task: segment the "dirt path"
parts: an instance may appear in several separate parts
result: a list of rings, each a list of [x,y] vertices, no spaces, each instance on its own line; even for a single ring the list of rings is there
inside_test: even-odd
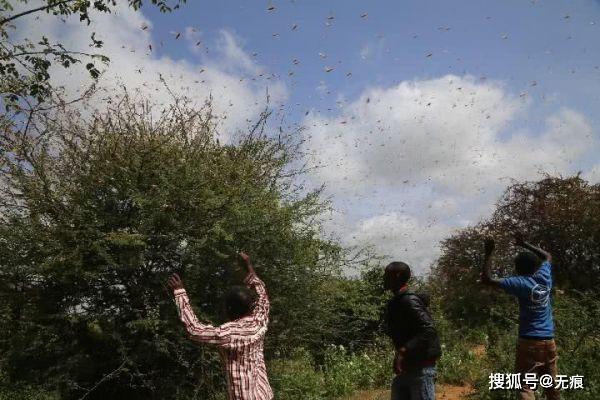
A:
[[[441,385],[437,385],[436,390],[436,400],[464,400],[468,394],[472,393],[474,389],[469,386],[459,386],[443,384]],[[389,390],[373,390],[371,391],[361,391],[346,400],[389,400],[390,394]]]
[[[448,385],[445,384],[437,386],[436,400],[460,400],[465,399],[467,395],[472,394],[474,391],[473,387],[469,386],[464,386]]]

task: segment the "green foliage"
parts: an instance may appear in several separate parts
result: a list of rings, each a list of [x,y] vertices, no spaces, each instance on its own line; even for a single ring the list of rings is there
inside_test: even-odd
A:
[[[373,340],[381,325],[382,303],[382,297],[369,281],[362,279],[341,279],[337,276],[333,275],[323,280],[318,289],[317,295],[319,299],[316,309],[310,311],[314,318],[320,321],[318,325],[311,328],[315,330],[313,337],[322,339],[313,344],[310,350],[314,353],[323,353],[323,343],[342,346],[351,351],[358,351],[372,346]],[[307,315],[306,322],[312,319]],[[377,285],[381,286],[380,280]]]
[[[393,352],[387,346],[382,348],[374,348],[364,352],[349,353],[342,347],[330,347],[326,353],[325,363],[323,368],[325,373],[325,380],[327,391],[327,398],[338,398],[349,395],[360,389],[370,389],[385,386],[389,386],[392,377],[391,368],[393,357]]]
[[[394,354],[385,347],[372,347],[361,352],[349,352],[342,346],[333,346],[326,347],[324,361],[321,365],[316,363],[310,352],[301,348],[296,350],[289,358],[274,361],[270,366],[271,380],[278,398],[283,400],[330,399],[338,399],[349,395],[360,389],[369,389],[389,386],[392,377],[391,366]]]
[[[0,400],[13,400],[17,399],[22,400],[59,400],[59,395],[55,392],[50,392],[37,388],[26,385],[21,385],[9,384],[5,375],[0,370]]]
[[[163,289],[168,274],[179,271],[202,319],[223,322],[220,299],[224,289],[240,279],[233,266],[237,249],[244,249],[252,255],[260,275],[266,282],[273,303],[266,355],[285,354],[300,344],[316,349],[318,343],[343,335],[321,331],[320,320],[334,327],[341,323],[331,307],[320,308],[325,299],[324,286],[337,293],[356,283],[334,282],[342,255],[338,246],[319,238],[318,226],[311,221],[325,209],[318,192],[303,194],[292,183],[295,146],[290,136],[271,139],[261,132],[264,121],[248,134],[240,134],[230,145],[219,145],[209,110],[198,112],[179,102],[156,118],[156,112],[125,97],[104,113],[94,113],[92,121],[68,111],[50,120],[32,121],[44,135],[21,140],[17,135],[8,142],[10,151],[2,154],[2,217],[0,225],[1,366],[11,384],[21,383],[60,393],[61,398],[115,398],[216,398],[224,384],[216,351],[188,342],[177,323],[173,304]]]
[[[485,361],[482,355],[477,352],[478,347],[474,345],[475,341],[470,341],[459,337],[457,341],[442,327],[438,327],[441,338],[443,336],[442,355],[437,365],[438,371],[438,382],[460,385],[467,383],[471,384],[477,380],[481,375],[482,367]]]
[[[274,361],[269,365],[270,378],[270,382],[277,396],[283,400],[298,400],[302,399],[311,400],[317,400],[322,399],[325,394],[324,383],[324,376],[315,367],[311,354],[306,350],[299,348],[294,351],[288,358]]]

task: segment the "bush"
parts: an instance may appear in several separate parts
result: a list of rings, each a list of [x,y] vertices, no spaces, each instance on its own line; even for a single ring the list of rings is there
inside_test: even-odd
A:
[[[303,349],[298,349],[289,358],[272,361],[269,370],[271,382],[278,398],[285,400],[305,400],[336,399],[347,396],[359,390],[383,387],[389,387],[392,376],[391,368],[393,356],[393,352],[382,348],[373,348],[363,352],[351,353],[341,346],[329,346],[325,351],[323,364],[317,364],[309,352]]]
[[[270,382],[278,398],[282,400],[319,400],[325,398],[324,378],[322,373],[316,369],[313,358],[308,351],[301,348],[295,351],[289,358],[276,360],[271,362],[268,369],[270,377]]]
[[[225,384],[216,351],[190,342],[183,334],[171,299],[163,288],[169,273],[180,272],[201,319],[217,323],[223,322],[221,298],[225,288],[240,281],[233,268],[235,251],[243,249],[250,253],[268,289],[273,307],[266,348],[268,358],[278,351],[303,345],[312,347],[339,335],[334,328],[322,333],[319,322],[339,320],[333,308],[322,309],[323,298],[320,292],[324,281],[340,279],[341,249],[335,243],[322,239],[314,219],[327,208],[318,191],[309,192],[299,189],[294,178],[302,172],[293,167],[298,144],[291,133],[269,137],[265,131],[266,114],[251,131],[237,135],[229,144],[221,144],[209,109],[195,110],[180,101],[162,111],[126,96],[105,103],[108,109],[83,114],[67,109],[50,116],[37,113],[28,133],[3,131],[6,152],[0,152],[0,203],[0,369],[12,387],[20,384],[59,393],[63,399],[78,399],[87,394],[86,400],[111,398],[148,399],[192,398],[198,395],[207,400],[220,395]]]
[[[41,389],[32,387],[27,385],[11,385],[8,381],[6,376],[0,371],[0,400],[59,400],[60,398],[58,393],[45,391]]]
[[[393,357],[393,350],[386,351],[381,349],[373,349],[360,353],[349,353],[341,346],[330,346],[326,352],[325,363],[322,367],[325,375],[325,381],[327,392],[327,398],[333,399],[349,395],[360,389],[370,389],[385,386],[389,386],[392,377],[391,368]]]

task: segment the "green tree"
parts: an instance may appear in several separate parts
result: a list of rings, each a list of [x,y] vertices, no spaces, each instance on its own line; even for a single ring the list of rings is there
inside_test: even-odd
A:
[[[228,145],[219,143],[209,105],[200,111],[189,108],[183,99],[162,112],[125,95],[109,104],[104,112],[68,109],[36,116],[27,135],[5,130],[1,155],[0,234],[1,374],[12,387],[31,386],[60,394],[60,398],[197,398],[212,399],[224,387],[215,350],[189,343],[178,324],[173,303],[163,289],[167,276],[175,270],[181,274],[202,318],[222,323],[220,296],[228,285],[239,282],[232,267],[235,252],[242,248],[254,257],[259,275],[266,281],[272,301],[272,313],[267,345],[268,358],[284,354],[297,345],[313,345],[322,339],[317,328],[321,320],[331,320],[324,313],[306,314],[320,308],[322,285],[338,274],[344,253],[338,245],[321,239],[316,219],[326,207],[319,190],[307,193],[300,182],[296,134],[269,137],[265,131],[267,114],[247,133],[238,133]]]

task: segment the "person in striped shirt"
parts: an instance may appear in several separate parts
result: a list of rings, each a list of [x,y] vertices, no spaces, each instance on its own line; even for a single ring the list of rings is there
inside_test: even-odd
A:
[[[223,362],[226,374],[229,400],[270,400],[274,397],[267,376],[263,352],[264,340],[267,329],[270,303],[266,291],[264,283],[258,278],[248,256],[244,253],[239,253],[240,262],[247,269],[247,275],[244,281],[246,287],[234,288],[226,295],[225,302],[226,312],[230,321],[217,327],[206,324],[199,321],[190,305],[189,299],[180,277],[174,273],[169,279],[167,285],[173,293],[179,316],[191,340],[217,346]],[[251,288],[256,291],[258,298],[254,303]]]

